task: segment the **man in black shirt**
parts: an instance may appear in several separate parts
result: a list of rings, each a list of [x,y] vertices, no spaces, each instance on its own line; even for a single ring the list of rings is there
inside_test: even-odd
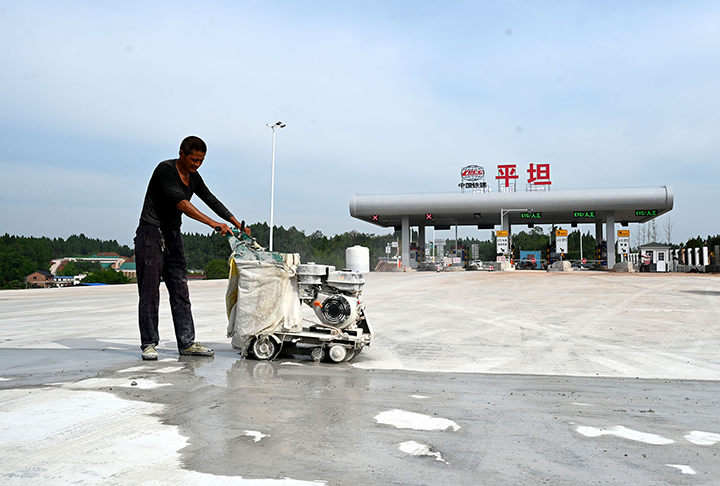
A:
[[[180,147],[179,158],[161,162],[154,171],[148,186],[135,239],[135,250],[139,297],[139,322],[143,360],[155,360],[159,357],[156,348],[159,342],[158,323],[159,295],[160,278],[164,279],[169,295],[177,345],[181,355],[212,356],[214,351],[196,342],[187,283],[187,264],[180,231],[182,214],[206,224],[224,235],[230,231],[229,225],[214,220],[197,209],[190,201],[193,194],[197,194],[199,198],[221,218],[240,228],[241,224],[209,190],[198,172],[207,151],[206,145],[199,137],[191,136],[184,139]]]

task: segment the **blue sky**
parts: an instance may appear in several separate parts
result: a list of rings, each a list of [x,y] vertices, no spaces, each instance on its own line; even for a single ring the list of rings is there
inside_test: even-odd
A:
[[[351,194],[456,192],[462,165],[482,164],[490,174],[499,164],[516,164],[523,173],[530,162],[551,164],[552,190],[600,187],[674,186],[675,208],[670,214],[674,242],[720,233],[714,211],[719,182],[720,122],[720,5],[716,2],[539,2],[535,1],[453,2],[208,1],[204,2],[0,1],[0,233],[58,237],[80,234],[131,244],[149,175],[159,161],[177,156],[180,140],[191,133],[204,138],[210,147],[201,172],[210,188],[240,220],[269,221],[271,134],[265,124],[281,120],[288,126],[277,133],[275,223],[330,235],[346,231],[387,232],[349,217],[348,202]],[[209,228],[186,219],[184,231],[208,233]],[[487,239],[490,232],[466,229],[461,234]]]

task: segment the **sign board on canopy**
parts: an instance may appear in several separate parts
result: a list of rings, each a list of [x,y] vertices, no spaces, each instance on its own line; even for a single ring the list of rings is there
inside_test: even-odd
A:
[[[618,235],[618,239],[617,243],[618,247],[618,253],[624,255],[628,254],[630,251],[630,245],[629,241],[630,231],[628,230],[618,230],[617,235]]]
[[[504,254],[508,253],[509,249],[509,242],[508,231],[497,231],[496,236],[496,248],[498,254]]]
[[[568,240],[567,236],[568,232],[567,230],[556,230],[556,253],[564,254],[568,252]]]

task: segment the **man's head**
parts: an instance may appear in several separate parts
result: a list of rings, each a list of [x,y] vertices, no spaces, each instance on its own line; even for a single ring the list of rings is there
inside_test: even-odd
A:
[[[188,136],[181,143],[179,154],[179,159],[182,167],[191,172],[196,172],[203,162],[207,151],[207,147],[204,141],[198,137],[194,136]]]
[[[204,154],[207,152],[207,146],[203,140],[196,136],[187,136],[182,142],[180,146],[180,151],[188,155],[194,151],[201,152]]]

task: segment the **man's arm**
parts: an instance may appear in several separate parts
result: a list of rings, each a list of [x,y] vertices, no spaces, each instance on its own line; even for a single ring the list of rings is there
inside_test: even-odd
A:
[[[194,205],[187,200],[182,200],[176,205],[177,209],[187,216],[200,222],[206,224],[212,228],[215,229],[219,227],[222,235],[224,235],[230,232],[230,227],[226,224],[222,222],[217,222],[197,209]],[[241,228],[241,224],[233,215],[229,221],[238,228]],[[251,234],[249,228],[245,228],[247,234]]]

